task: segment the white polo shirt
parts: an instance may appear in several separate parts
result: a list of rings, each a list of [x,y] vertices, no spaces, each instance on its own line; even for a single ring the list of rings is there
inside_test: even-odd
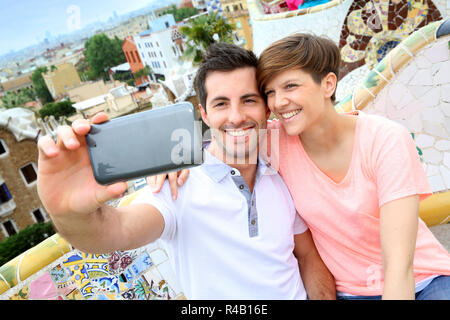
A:
[[[292,199],[286,186],[276,171],[259,161],[253,194],[249,189],[237,169],[232,168],[205,151],[203,164],[190,170],[189,178],[179,190],[177,201],[172,200],[170,188],[167,180],[160,193],[153,194],[147,186],[132,203],[147,203],[156,207],[161,213],[165,222],[165,227],[161,238],[184,293],[188,299],[272,299],[306,299],[306,293],[301,279],[297,260],[293,254],[294,244],[294,234],[304,233],[308,228],[296,212]]]

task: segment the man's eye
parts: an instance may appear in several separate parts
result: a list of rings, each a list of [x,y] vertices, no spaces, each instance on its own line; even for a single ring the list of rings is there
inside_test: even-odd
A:
[[[248,99],[243,102],[248,103],[254,103],[257,101],[253,99]]]
[[[225,105],[225,103],[224,102],[220,102],[216,104],[215,103],[214,107],[221,107]]]

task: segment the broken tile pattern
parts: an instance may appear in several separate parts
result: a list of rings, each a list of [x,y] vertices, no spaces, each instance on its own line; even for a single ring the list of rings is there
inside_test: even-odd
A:
[[[119,251],[108,254],[87,254],[78,250],[74,250],[67,255],[67,259],[56,265],[43,270],[44,274],[37,279],[33,279],[17,288],[17,292],[12,293],[9,297],[10,300],[31,300],[33,296],[32,288],[34,282],[46,276],[53,281],[51,291],[55,293],[51,296],[51,300],[158,300],[183,299],[184,296],[169,262],[169,258],[157,240],[148,245],[131,251]]]
[[[449,36],[438,39],[417,52],[392,78],[389,82],[362,111],[369,113],[383,115],[405,126],[412,134],[433,192],[444,192],[450,190],[450,63]]]
[[[340,73],[342,78],[354,69],[366,63],[370,70],[387,55],[386,54],[396,46],[410,34],[433,21],[437,21],[442,19],[442,14],[432,0],[423,0],[419,1],[415,0],[374,0],[370,1],[362,0],[354,0],[343,23],[339,42],[339,46],[341,50],[342,62]]]

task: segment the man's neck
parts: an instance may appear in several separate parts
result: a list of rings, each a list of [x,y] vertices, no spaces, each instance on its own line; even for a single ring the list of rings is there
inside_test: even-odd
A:
[[[226,154],[223,149],[218,147],[213,139],[207,149],[212,155],[226,164],[233,168],[237,169],[240,173],[252,193],[254,185],[256,176],[257,169],[257,165],[258,157],[257,158],[258,150],[253,151],[256,153],[250,155],[243,158],[234,157]]]

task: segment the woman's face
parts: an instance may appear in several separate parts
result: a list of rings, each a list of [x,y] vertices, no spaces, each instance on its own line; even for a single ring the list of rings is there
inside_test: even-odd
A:
[[[326,102],[330,97],[326,86],[323,80],[319,85],[315,82],[310,74],[300,69],[289,69],[278,74],[269,80],[266,86],[265,91],[268,106],[271,110],[281,122],[289,135],[299,135],[319,120],[325,109]]]

